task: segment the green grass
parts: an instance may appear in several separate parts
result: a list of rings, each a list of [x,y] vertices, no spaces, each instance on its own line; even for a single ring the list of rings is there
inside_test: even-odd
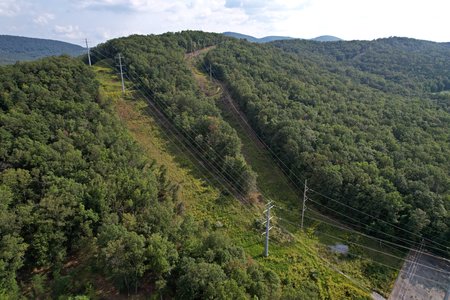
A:
[[[137,92],[129,91],[122,97],[120,84],[115,73],[104,63],[93,67],[102,86],[103,93],[113,101],[115,111],[123,124],[127,127],[130,133],[151,159],[155,160],[157,164],[166,166],[169,179],[180,184],[180,197],[186,205],[186,212],[200,222],[215,224],[219,222],[223,225],[222,230],[238,245],[244,248],[249,256],[261,264],[277,272],[285,286],[301,291],[307,299],[342,299],[347,293],[360,296],[354,299],[368,298],[367,288],[375,289],[380,292],[386,294],[396,277],[396,272],[384,270],[368,277],[364,271],[367,267],[367,261],[357,258],[345,258],[334,255],[328,251],[326,245],[334,244],[333,239],[315,233],[314,228],[336,237],[345,237],[345,233],[332,227],[309,222],[305,222],[307,229],[304,233],[296,226],[274,219],[274,224],[278,224],[292,232],[294,237],[275,226],[271,233],[270,256],[266,258],[262,256],[263,246],[262,226],[255,226],[262,218],[262,207],[245,205],[222,191],[217,181],[200,168],[198,163],[152,118],[146,101]],[[290,213],[273,211],[279,217],[298,223],[300,216],[298,191],[294,190],[266,151],[259,149],[240,127],[235,118],[224,110],[222,115],[237,131],[242,141],[244,155],[251,166],[258,174],[258,185],[263,194],[273,199],[277,205],[288,208],[293,208]],[[213,85],[198,69],[193,76],[202,81],[209,96],[218,98],[218,87]],[[367,251],[362,254],[388,264],[399,268],[399,262]],[[337,268],[357,280],[357,284],[338,273]],[[376,247],[370,240],[363,240],[357,242]],[[372,277],[382,274],[381,279]]]

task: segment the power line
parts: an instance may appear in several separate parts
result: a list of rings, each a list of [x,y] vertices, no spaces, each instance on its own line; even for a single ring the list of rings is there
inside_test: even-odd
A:
[[[345,227],[324,221],[313,217],[305,216],[308,219],[321,223],[326,224],[329,226],[336,228],[366,237],[367,238],[375,240],[381,243],[381,242],[387,244],[387,246],[391,245],[410,251],[414,251],[415,249],[396,243],[386,240],[374,237],[355,230],[354,229]],[[441,260],[441,261],[450,262],[450,260],[446,259],[446,258],[434,255],[430,253],[424,253],[425,255]],[[282,220],[286,221],[285,222],[290,224],[296,227],[299,227],[299,225],[288,220],[280,217],[277,219]],[[277,206],[277,209],[283,209]],[[398,251],[400,250],[393,248],[394,249]]]
[[[371,215],[367,213],[354,208],[346,204],[336,200],[329,197],[312,189],[310,190],[326,198],[334,201],[338,203],[368,216],[389,225],[412,234],[418,237],[424,238],[426,240],[432,243],[439,245],[443,247],[448,250],[439,250],[444,252],[448,251],[449,247],[441,244],[430,239],[425,238],[421,235],[414,233],[396,225],[392,223]],[[289,168],[263,140],[257,133],[253,131],[254,133],[265,147],[273,154],[275,158],[283,164],[285,168],[289,169],[289,174],[292,174],[297,180],[302,181],[307,180],[305,179],[299,178],[299,176]],[[241,119],[246,123],[248,127],[252,128],[245,119],[241,115]],[[287,176],[298,189],[300,189],[296,183],[290,179],[290,175]],[[233,109],[237,110],[232,102]],[[312,166],[308,164],[311,168]],[[210,69],[211,71],[211,64]]]
[[[398,271],[398,269],[394,267],[388,265],[371,259],[359,255],[353,254],[352,255],[352,256],[360,258],[364,260],[372,262],[386,267],[392,269],[396,271]],[[436,284],[440,287],[441,287],[442,283],[425,277],[416,274],[412,277],[420,278],[427,281],[432,282]],[[291,233],[283,227],[279,226],[281,228],[292,235],[296,240],[306,246],[305,244],[301,242],[301,239],[298,239],[295,235]]]
[[[184,128],[180,128],[176,130],[180,130],[184,132],[184,134],[179,134],[185,139],[189,139],[191,142],[187,144],[195,145],[197,149],[198,148],[202,150],[208,156],[208,152],[194,139],[191,136]],[[202,158],[209,164],[213,165],[215,170],[219,175],[223,173],[227,175],[231,178],[235,178],[225,170],[220,170],[221,166],[217,164],[216,160],[208,160],[206,156]],[[147,96],[142,92],[139,88],[138,90],[141,94],[149,103],[153,105],[153,102],[150,101],[148,97],[152,98],[156,102],[153,97],[153,96],[146,92]],[[218,153],[211,147],[209,147],[210,152],[214,152],[218,158],[220,158],[224,160],[223,156]],[[235,185],[240,189],[242,189],[242,185],[235,181],[234,180]],[[164,106],[161,102],[158,101],[160,105],[162,105],[166,110],[168,107],[168,105]],[[243,173],[238,174],[238,178],[242,178]],[[199,133],[192,128],[192,132],[197,134]],[[245,196],[241,194],[242,199],[240,200],[245,200]],[[230,184],[231,184],[231,180],[225,180]],[[126,74],[127,79],[133,82]],[[143,83],[140,79],[139,82]],[[236,194],[237,190],[233,193]],[[165,113],[160,113],[163,115]],[[103,55],[103,57],[107,57]],[[155,105],[155,109],[157,109],[156,107]]]
[[[266,242],[267,244],[266,248],[267,250],[265,251],[267,254],[265,255],[268,255],[268,248],[268,242]],[[134,81],[132,81],[127,77],[132,83]],[[139,88],[139,92],[142,92],[140,90]],[[136,85],[135,82],[134,85]],[[266,222],[269,223],[269,222],[270,221]],[[265,240],[268,241],[268,239]],[[343,274],[344,276],[346,275],[344,274]],[[146,98],[145,95],[144,97]],[[269,226],[268,228],[270,228]]]
[[[409,260],[405,258],[379,250],[374,248],[370,247],[354,242],[338,237],[337,236],[328,234],[322,231],[321,230],[320,234],[326,236],[358,246],[362,248],[370,250],[376,252],[407,262],[412,262],[425,268],[427,268],[441,273],[448,274],[450,275],[450,272],[449,272],[429,266],[417,263],[413,258],[413,260]],[[290,222],[287,220],[281,218],[277,218],[281,221],[286,221],[284,222],[289,223],[294,226],[299,227],[297,224]],[[420,247],[419,252],[421,252],[421,248]],[[413,251],[417,251],[417,248],[416,250]]]
[[[232,103],[231,102],[232,106],[242,120],[249,126],[249,125],[242,115],[240,113]],[[239,126],[244,129],[243,131],[251,138],[253,137],[249,134],[247,130],[245,130],[240,122],[238,122]],[[305,203],[305,201],[303,201],[302,218],[302,224],[303,222],[303,215],[306,208]],[[348,217],[348,216],[337,211],[334,211],[344,216]],[[351,219],[363,224],[363,223],[358,220],[351,218]],[[304,195],[303,199],[306,200],[307,198],[305,194]],[[315,201],[312,201],[319,205],[324,206]],[[226,94],[227,93],[225,89],[221,89],[224,90],[224,94]],[[306,183],[305,185],[305,191],[307,190]],[[391,238],[392,237],[398,238],[396,236],[392,236],[391,234]],[[210,64],[209,70],[211,71],[211,66]],[[227,95],[225,95],[226,98],[230,97]],[[260,148],[256,148],[258,149],[260,153],[262,153],[259,149]],[[266,144],[266,148],[267,148],[270,150],[267,145]],[[330,208],[323,206],[328,209],[330,209]],[[252,130],[251,126],[250,129]]]
[[[394,224],[381,219],[377,217],[371,215],[363,211],[357,209],[351,206],[344,203],[340,202],[313,189],[309,189],[313,192],[332,201],[342,205],[348,208],[358,212],[372,218],[382,222],[403,231],[416,236],[425,240],[432,243],[439,245],[447,250],[440,250],[443,251],[448,251],[449,247],[429,239],[424,237],[423,236],[398,226]]]
[[[160,116],[156,116],[153,112],[154,117],[158,119],[165,118],[164,114],[158,111],[158,110],[154,105],[140,89],[137,89],[137,90],[150,105],[155,108],[155,110],[159,112],[159,115]],[[177,138],[177,134],[175,134],[175,131],[171,130],[175,137],[183,146],[187,149],[184,143],[180,141],[180,137],[185,138],[186,138],[186,135],[184,135],[180,134],[178,130],[179,129],[173,128],[179,133]],[[159,122],[164,125],[169,124],[170,123],[166,120],[162,121]],[[125,75],[130,82],[132,82],[135,86],[139,86],[134,82],[126,75]],[[193,151],[198,155],[204,159],[203,155],[201,155],[199,151]],[[204,167],[204,163],[199,161],[196,159],[199,163],[200,165]],[[210,165],[211,165],[209,161],[207,160],[204,162]],[[233,193],[227,188],[228,192],[230,192],[230,194],[234,194]],[[199,147],[201,150],[205,150],[203,148]],[[168,129],[170,128],[166,126],[164,126]],[[245,199],[241,194],[240,197],[241,195],[245,201]],[[170,137],[166,136],[170,139],[171,141]],[[206,167],[205,169],[209,171]],[[203,152],[206,153],[206,151]],[[229,181],[228,182],[231,184]]]
[[[249,123],[242,117],[237,109],[234,105],[234,103],[230,103],[234,110],[236,110],[238,114],[242,120],[252,131],[267,150],[269,150],[276,159],[283,164],[285,168],[289,170],[289,174],[291,174],[299,180],[304,182],[306,179],[301,178],[286,165],[276,154],[263,140],[253,129]],[[352,209],[368,216],[377,220],[401,230],[411,233],[419,237],[423,237],[424,236],[413,233],[394,224],[371,215],[348,205],[316,191],[310,188],[310,190],[320,195]],[[288,174],[286,174],[288,178],[294,185],[299,191],[300,188],[295,181],[292,180]],[[428,241],[439,245],[448,249],[448,247],[441,244],[433,241],[429,239],[425,238]],[[441,249],[433,248],[445,253],[447,251]],[[242,127],[240,123],[238,124]],[[416,244],[418,242],[413,242]]]
[[[188,134],[188,136],[189,136],[189,135]]]
[[[362,222],[357,219],[351,217],[346,214],[342,213],[320,203],[316,201],[311,198],[309,198],[309,200],[319,206],[343,216],[344,217],[363,225],[363,226],[358,225],[354,224],[350,224],[353,226],[359,227],[363,229],[366,224]],[[383,235],[403,242],[410,245],[415,245],[417,244],[413,241],[409,240],[399,236],[390,234],[378,229],[372,228],[369,230],[374,231],[379,233]],[[442,251],[441,249],[430,246],[430,248],[437,250]],[[365,228],[366,232],[369,229]]]
[[[316,201],[310,197],[307,199],[312,202],[321,207],[338,214],[355,222],[364,225],[362,226],[354,224],[350,225],[353,226],[359,227],[363,229],[368,224],[366,224],[359,220],[349,216],[347,214],[343,213],[324,205],[317,201]],[[377,232],[383,235],[403,242],[410,245],[416,245],[418,244],[414,241],[395,235],[390,234],[378,229],[372,228],[370,230]],[[437,248],[433,246],[428,246],[429,248],[440,251],[445,253],[445,251],[439,248]],[[365,228],[366,232],[369,229]],[[313,189],[308,189],[311,190]]]
[[[347,279],[353,282],[353,283],[361,288],[370,294],[372,293],[371,289],[366,286],[366,285],[361,283],[361,282],[354,279],[337,268],[333,266],[330,262],[319,254],[316,256],[321,260],[327,265],[329,269],[332,269],[339,274],[343,276]],[[302,244],[305,248],[309,250],[309,254],[314,252],[318,253],[318,251],[314,251],[314,250],[295,235],[286,229],[280,226],[278,226],[286,232],[290,234],[298,243]]]
[[[283,162],[270,148],[257,134],[237,109],[232,101],[230,101],[230,104],[236,112],[240,118],[257,137],[260,142],[264,145],[266,149],[270,150],[279,161]],[[366,224],[356,219],[352,218],[347,215],[323,205],[318,202],[311,199],[307,199],[318,205],[322,206],[339,214],[345,217],[353,220],[361,224],[366,225]],[[416,245],[417,243],[414,241],[403,238],[397,236],[391,235],[379,230],[374,230],[376,231],[396,239],[401,240],[407,243]],[[306,198],[304,194],[303,200],[304,199],[303,203],[302,212],[302,220],[306,206],[305,201]],[[240,122],[238,122],[239,125],[248,136],[251,138],[253,137],[245,130]],[[429,247],[436,250],[443,251],[441,249],[431,246]],[[290,181],[299,189],[298,185],[294,181]],[[227,90],[223,88],[224,94],[228,94]],[[210,63],[209,67],[210,73],[212,68]],[[229,98],[229,95],[225,95],[226,98]],[[288,167],[283,163],[286,168]],[[293,172],[290,170],[291,174]],[[306,185],[305,188],[306,191]],[[289,176],[288,177],[290,180]],[[306,178],[305,181],[306,183]],[[303,219],[302,222],[303,224]],[[375,229],[370,229],[373,230]]]
[[[272,228],[271,226],[270,228],[270,220],[273,218],[270,216],[270,212],[271,210],[274,206],[270,201],[267,205],[266,203],[266,210],[263,212],[266,213],[266,219],[265,223],[266,227],[265,234],[265,243],[264,256],[267,257],[268,257],[269,253],[269,233]]]
[[[392,245],[396,247],[404,249],[410,251],[414,251],[415,249],[396,243],[387,240],[374,237],[371,236],[357,231],[340,226],[330,223],[324,221],[313,217],[310,217],[306,216],[306,218],[322,223],[326,224],[330,226],[334,227],[354,233],[381,242]],[[426,253],[426,255],[443,261],[450,262],[447,258],[446,258],[429,253]]]

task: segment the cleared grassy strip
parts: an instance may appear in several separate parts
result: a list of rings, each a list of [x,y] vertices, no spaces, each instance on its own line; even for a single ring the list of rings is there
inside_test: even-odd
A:
[[[346,278],[329,268],[317,254],[323,251],[323,255],[331,255],[326,251],[322,250],[314,234],[303,233],[297,232],[295,238],[275,227],[272,232],[270,248],[271,255],[267,258],[262,257],[263,247],[262,225],[258,221],[262,219],[262,212],[260,207],[244,207],[239,201],[221,191],[219,187],[211,186],[204,178],[213,179],[206,173],[202,172],[198,165],[188,154],[181,150],[173,139],[168,139],[164,131],[149,114],[147,102],[136,93],[130,91],[122,98],[120,91],[120,85],[114,72],[105,66],[94,67],[105,92],[113,99],[115,109],[120,119],[135,139],[158,165],[164,165],[167,169],[167,174],[170,179],[180,184],[180,197],[186,203],[186,213],[192,216],[199,221],[208,223],[226,232],[229,237],[238,245],[244,248],[249,255],[259,263],[277,272],[282,280],[285,287],[301,292],[307,299],[342,299],[345,294],[358,295],[355,299],[367,299],[367,293]],[[272,190],[274,197],[277,195],[276,190]],[[364,276],[360,275],[358,280],[362,280]],[[291,198],[296,195],[291,191]],[[297,228],[287,228],[293,231]],[[361,286],[368,286],[365,282]],[[260,185],[264,184],[263,180]]]

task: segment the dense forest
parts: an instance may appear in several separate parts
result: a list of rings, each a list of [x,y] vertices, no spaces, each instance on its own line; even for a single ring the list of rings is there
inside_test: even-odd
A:
[[[225,82],[256,130],[284,161],[297,182],[307,178],[312,188],[321,194],[311,195],[328,207],[325,211],[351,223],[356,219],[364,224],[363,229],[376,234],[380,231],[405,238],[418,240],[422,236],[435,242],[429,245],[443,255],[448,253],[450,242],[450,142],[449,88],[450,50],[446,45],[401,38],[392,38],[366,42],[361,41],[324,43],[309,41],[279,41],[266,45],[257,45],[242,41],[225,42],[207,54],[205,66],[211,65],[216,78]]]
[[[32,38],[15,36],[5,35],[0,35],[0,65],[7,64],[12,64],[18,61],[30,61],[45,57],[65,54],[74,56],[78,56],[82,54],[86,51],[83,47],[73,44],[60,41],[44,39]]]
[[[281,292],[280,280],[274,272],[260,267],[247,257],[243,249],[232,244],[227,237],[207,224],[199,223],[183,213],[177,185],[169,181],[164,167],[158,167],[147,159],[111,111],[110,100],[100,90],[94,74],[82,61],[63,56],[0,68],[0,299],[32,298],[47,299],[66,299],[78,295],[78,299],[96,298],[99,278],[104,278],[114,283],[117,289],[129,294],[144,289],[156,295],[179,299],[271,299],[278,298]]]
[[[450,63],[449,50],[445,44],[406,38],[387,38],[371,41],[358,41],[326,43],[315,43],[299,41],[292,43],[280,41],[273,44],[277,47],[291,53],[295,53],[298,58],[315,58],[316,64],[321,62],[321,66],[332,72],[338,73],[341,77],[349,77],[355,81],[388,92],[402,91],[403,94],[409,95],[424,92],[439,92],[450,89]]]

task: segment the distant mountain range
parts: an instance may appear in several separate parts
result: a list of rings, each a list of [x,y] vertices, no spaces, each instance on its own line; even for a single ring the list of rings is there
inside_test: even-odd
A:
[[[232,37],[239,39],[244,39],[250,42],[261,43],[265,43],[280,40],[287,40],[294,39],[296,38],[284,36],[268,36],[261,38],[257,38],[252,36],[234,32],[224,32],[223,34],[227,36]],[[334,36],[327,35],[323,35],[312,39],[310,40],[325,42],[336,41],[340,41],[343,40],[339,38]]]
[[[262,38],[258,38],[248,35],[246,35],[234,32],[224,32],[223,34],[227,36],[232,37],[239,39],[244,39],[250,42],[260,43],[264,43],[279,40],[286,40],[293,39],[292,37],[278,36],[267,36]]]
[[[28,61],[38,59],[43,57],[67,54],[73,56],[78,56],[85,52],[84,48],[78,45],[60,41],[45,39],[32,38],[7,35],[0,35],[0,64],[11,64],[17,61]]]

